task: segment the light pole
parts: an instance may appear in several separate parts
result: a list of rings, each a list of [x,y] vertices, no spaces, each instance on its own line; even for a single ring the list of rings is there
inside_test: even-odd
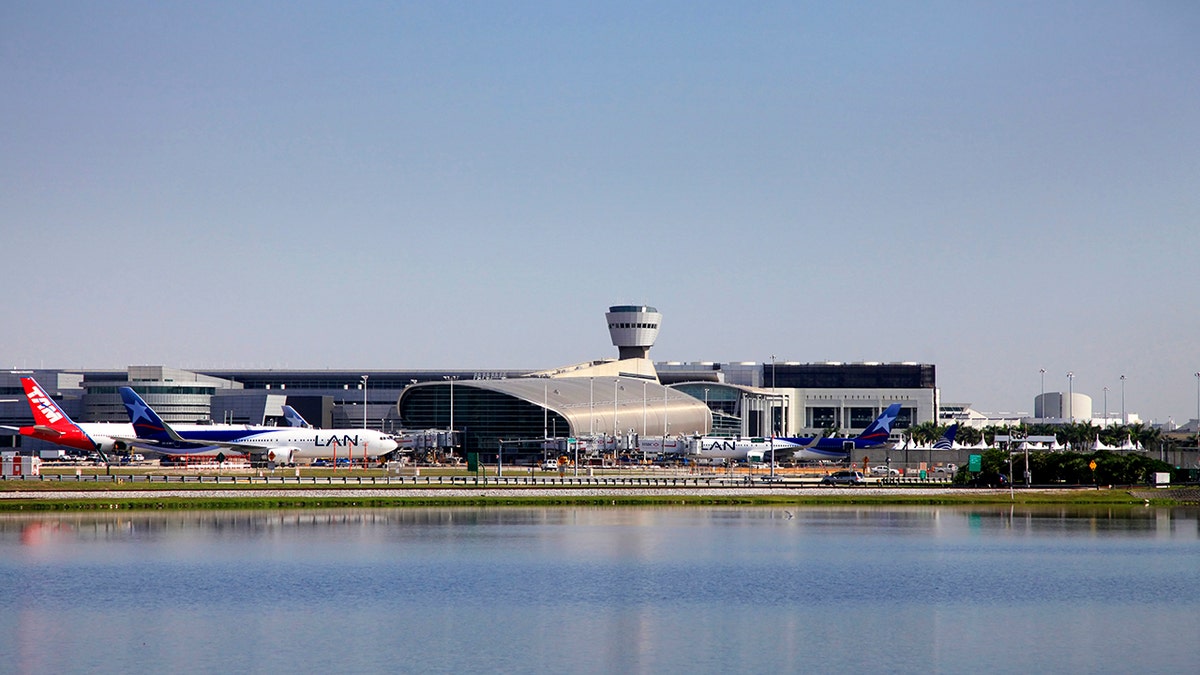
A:
[[[614,378],[613,423],[613,441],[614,439],[613,455],[615,460],[619,444],[618,439],[619,430],[617,406],[618,404],[618,390],[619,388],[623,390],[623,387],[619,387],[619,378]],[[603,458],[602,460],[602,467],[603,465]]]
[[[1197,379],[1197,424],[1196,428],[1197,434],[1197,444],[1200,448],[1200,372],[1196,372],[1195,375]]]
[[[363,427],[365,431],[367,428],[367,385],[368,375],[361,375],[361,380],[363,391]]]
[[[619,378],[614,378],[614,389],[613,412],[614,412],[612,426],[613,435],[615,444],[616,438],[618,431],[618,423],[617,402]]]
[[[643,383],[643,422],[642,435],[645,436],[647,432],[647,386],[648,382],[644,380]]]
[[[646,461],[646,452],[643,445],[643,440],[647,435],[647,381],[643,380],[643,428],[638,440],[638,445],[642,452],[642,464],[645,465]]]
[[[771,386],[772,392],[772,399],[768,409],[768,423],[772,439],[775,434],[774,413],[775,407],[777,402],[775,398],[776,379],[775,375],[776,371],[776,355],[771,354],[772,376],[772,382]],[[773,456],[773,447],[772,449],[772,458]]]
[[[1106,429],[1108,425],[1107,394],[1109,390],[1108,386],[1103,387],[1104,415],[1104,422],[1102,426]]]
[[[1042,423],[1044,423],[1044,418],[1046,417],[1045,402],[1044,396],[1045,392],[1044,378],[1046,370],[1042,367],[1039,371],[1041,376],[1041,397],[1040,399]]]
[[[1068,403],[1069,421],[1073,424],[1073,379],[1074,375],[1073,371],[1068,371],[1067,376],[1069,388]]]
[[[365,374],[361,376],[361,380],[363,392],[363,429],[366,430],[368,426],[367,419],[367,385],[368,375]],[[363,466],[365,470],[367,464],[366,449],[366,442],[364,439],[363,454]],[[352,455],[351,457],[351,465],[352,463]]]
[[[1123,373],[1120,377],[1121,389],[1121,424],[1123,427],[1126,423],[1125,398],[1125,383],[1126,377]]]
[[[774,438],[773,434],[770,438],[770,468],[769,466],[770,475],[773,480],[775,473],[775,457]]]
[[[664,398],[663,399],[663,422],[662,445],[660,452],[660,456],[665,455],[667,451],[666,448],[666,443],[668,432],[667,411],[668,413],[667,402],[667,396],[669,389],[667,386],[663,385]]]
[[[455,441],[454,432],[454,382],[458,376],[443,376],[443,379],[449,381],[450,388],[449,413],[449,442],[452,455]]]

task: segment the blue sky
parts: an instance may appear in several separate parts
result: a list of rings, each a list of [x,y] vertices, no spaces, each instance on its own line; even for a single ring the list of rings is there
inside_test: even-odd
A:
[[[614,355],[602,317],[609,304],[648,303],[665,313],[656,360],[918,361],[936,364],[943,397],[993,411],[1030,411],[1045,367],[1047,391],[1067,389],[1066,371],[1075,371],[1074,389],[1119,410],[1119,375],[1126,374],[1126,409],[1160,421],[1195,417],[1200,351],[1200,6],[1190,2],[564,3],[304,3],[14,2],[0,8],[0,245],[10,265],[0,306],[8,328],[0,334],[3,367],[118,367],[144,363],[184,367],[540,368]]]

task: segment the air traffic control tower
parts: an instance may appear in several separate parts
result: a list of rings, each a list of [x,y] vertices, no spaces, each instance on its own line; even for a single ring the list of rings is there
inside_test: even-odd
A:
[[[611,306],[606,314],[609,330],[613,345],[619,348],[619,359],[648,359],[648,353],[657,338],[661,322],[661,315],[656,308],[647,306],[624,305],[620,306]]]

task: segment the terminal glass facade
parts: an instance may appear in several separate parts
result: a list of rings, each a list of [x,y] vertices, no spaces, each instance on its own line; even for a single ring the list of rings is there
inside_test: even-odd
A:
[[[931,389],[935,387],[935,367],[931,364],[774,364],[763,364],[764,376],[772,385],[781,388],[808,389]]]
[[[138,384],[130,387],[141,396],[165,394],[163,395],[200,395],[211,396],[215,394],[217,388],[209,386],[155,386]],[[88,394],[119,394],[119,386],[88,386]]]
[[[858,406],[848,407],[810,406],[806,408],[805,423],[806,427],[813,429],[864,429],[877,419],[883,411],[882,407],[874,406],[870,407]],[[912,426],[912,422],[916,417],[916,408],[909,406],[902,406],[895,421],[892,426],[893,430],[906,429]]]
[[[839,427],[838,414],[838,408],[834,407],[810,407],[808,410],[809,417],[806,421],[805,426],[809,428],[826,429],[835,428]]]
[[[849,417],[848,428],[861,429],[870,425],[879,414],[874,407],[852,407],[848,409]]]
[[[573,431],[565,417],[540,405],[504,393],[476,388],[463,384],[453,385],[453,424],[451,424],[451,386],[439,384],[414,388],[401,400],[400,415],[409,429],[446,429],[452,427],[458,431],[465,451],[493,455],[498,451],[500,439],[506,441],[505,457],[509,457],[508,442],[544,438],[544,430],[551,438],[572,435]]]

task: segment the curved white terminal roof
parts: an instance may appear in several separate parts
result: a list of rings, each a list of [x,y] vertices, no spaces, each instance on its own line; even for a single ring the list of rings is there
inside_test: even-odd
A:
[[[505,394],[558,413],[569,422],[571,435],[606,434],[633,432],[648,436],[706,433],[711,429],[711,413],[704,402],[652,380],[629,377],[596,376],[583,378],[515,378],[496,380],[459,380],[454,383],[455,389],[474,388]],[[449,383],[429,382],[413,385],[406,392],[426,387],[445,387]]]

